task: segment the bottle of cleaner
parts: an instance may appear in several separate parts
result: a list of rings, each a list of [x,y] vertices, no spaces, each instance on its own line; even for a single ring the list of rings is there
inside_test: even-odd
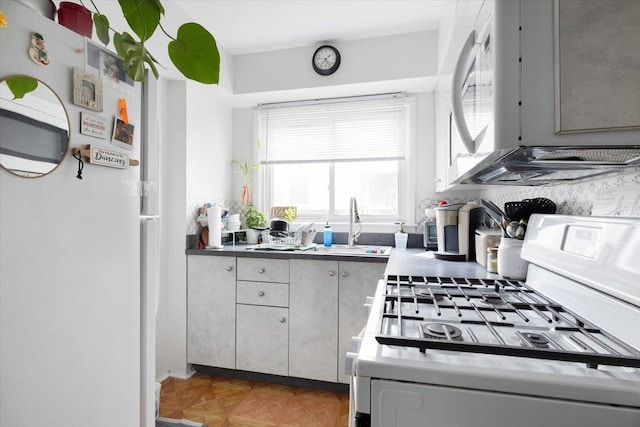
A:
[[[324,228],[323,236],[324,238],[324,246],[327,247],[331,247],[332,243],[332,231],[330,226],[327,222]]]

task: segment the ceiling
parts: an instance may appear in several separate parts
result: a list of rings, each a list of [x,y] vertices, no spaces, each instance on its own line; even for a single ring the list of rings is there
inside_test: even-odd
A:
[[[326,41],[336,42],[437,29],[443,5],[448,0],[208,0],[174,0],[175,5],[180,7],[195,21],[206,27],[216,38],[218,45],[233,55],[260,52],[313,45]]]
[[[339,42],[437,29],[446,4],[449,0],[161,0],[166,12],[161,22],[168,33],[175,34],[180,24],[191,20],[204,26],[213,34],[219,46],[231,55],[238,55],[316,45],[323,42]],[[365,93],[380,93],[400,91],[416,92],[433,90],[434,81],[422,79],[410,79],[401,81],[389,81],[275,92],[230,96],[229,102],[238,108],[266,102],[279,102],[297,99],[349,96]],[[179,74],[171,64],[166,51],[168,39],[161,31],[157,31],[147,45],[155,57],[162,65],[161,72],[165,77],[180,78]],[[109,16],[112,27],[118,30],[126,29],[117,0],[91,0],[101,12]]]

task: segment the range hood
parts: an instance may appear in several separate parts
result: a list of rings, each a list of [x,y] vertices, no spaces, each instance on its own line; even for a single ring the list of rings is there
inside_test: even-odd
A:
[[[636,166],[640,167],[640,145],[629,146],[547,147],[545,146],[495,150],[477,163],[465,173],[461,174],[453,183],[464,184],[483,184],[524,185],[531,186],[556,184],[583,179],[618,171],[624,168]]]

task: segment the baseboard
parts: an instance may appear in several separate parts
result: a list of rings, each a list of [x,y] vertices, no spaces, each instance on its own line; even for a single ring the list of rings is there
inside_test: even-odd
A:
[[[164,373],[156,378],[156,382],[162,383],[165,380],[170,377],[179,379],[186,380],[192,377],[196,372],[195,370],[191,370],[187,372],[181,372],[169,370]]]
[[[171,423],[171,425],[182,425],[187,426],[200,427],[204,425],[201,423],[183,419],[181,420],[174,419],[162,417],[158,417],[157,420],[158,421]]]
[[[239,379],[243,379],[253,381],[266,382],[291,386],[309,388],[335,392],[349,393],[349,384],[336,383],[292,377],[267,374],[245,371],[211,367],[200,365],[193,365],[194,372],[200,372],[206,374]]]

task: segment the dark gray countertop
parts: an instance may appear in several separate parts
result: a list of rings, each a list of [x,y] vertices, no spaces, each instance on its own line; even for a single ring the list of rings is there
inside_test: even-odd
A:
[[[485,268],[475,262],[467,262],[445,261],[437,259],[433,256],[434,252],[416,249],[409,249],[402,251],[393,249],[385,273],[388,275],[395,275],[442,276],[462,278],[462,277],[473,278],[499,278],[499,275],[487,272]]]
[[[386,263],[390,257],[372,254],[342,254],[334,253],[328,254],[312,250],[298,251],[253,250],[254,245],[236,244],[234,245],[225,245],[223,249],[186,249],[186,255],[193,255],[224,256],[249,257],[256,257],[278,259],[307,259],[326,260],[371,262]],[[394,250],[390,251],[393,255]]]
[[[459,262],[438,260],[433,257],[433,253],[422,249],[412,249],[402,250],[392,249],[390,256],[384,256],[368,254],[329,254],[312,251],[279,251],[253,250],[251,245],[238,244],[226,246],[222,249],[186,249],[186,255],[225,256],[273,258],[274,259],[306,259],[387,263],[385,274],[390,274],[479,278],[500,278],[497,274],[489,273],[480,265],[475,262]]]

